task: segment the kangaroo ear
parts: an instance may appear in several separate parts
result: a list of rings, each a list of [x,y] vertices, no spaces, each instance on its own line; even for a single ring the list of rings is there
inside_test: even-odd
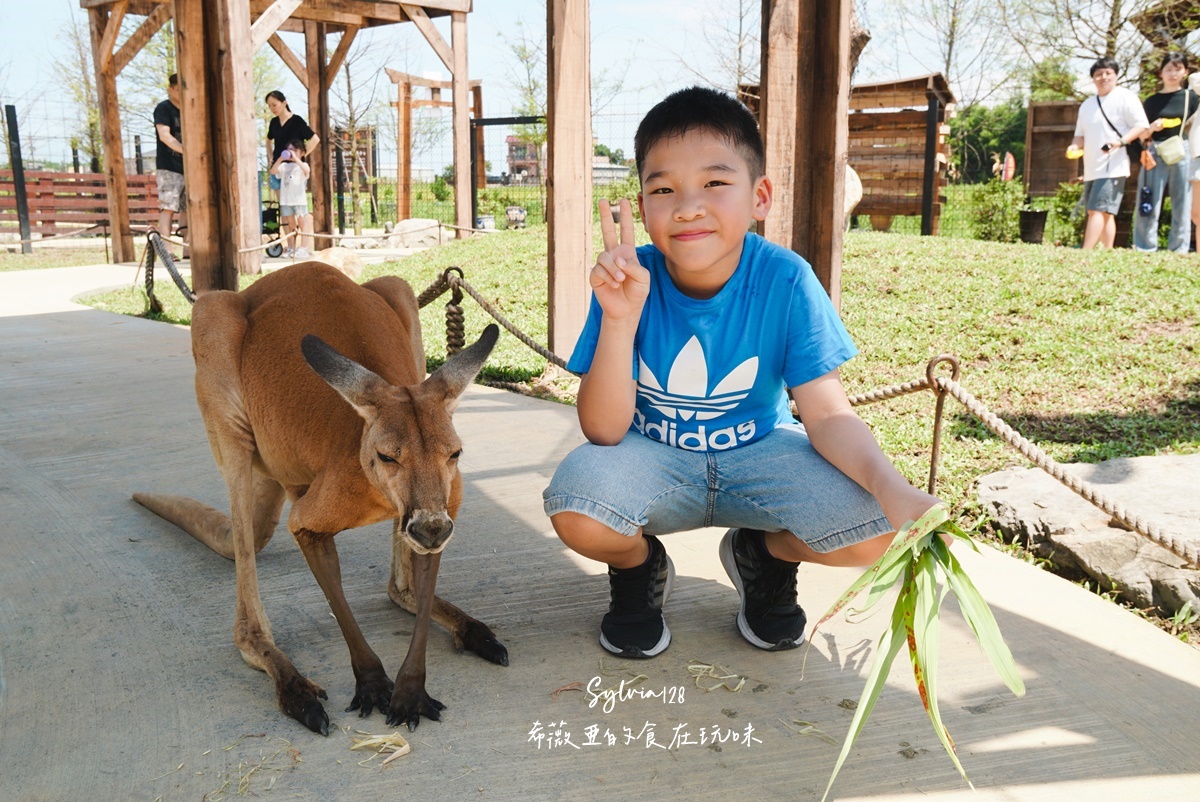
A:
[[[378,394],[390,386],[382,377],[339,353],[316,335],[308,334],[303,337],[301,344],[302,353],[309,366],[327,383],[352,405],[359,414],[365,417],[374,411]]]
[[[499,328],[494,324],[489,324],[475,343],[449,359],[425,381],[430,387],[440,389],[446,398],[448,408],[452,411],[456,405],[459,396],[475,378],[483,366],[495,345],[498,338]]]

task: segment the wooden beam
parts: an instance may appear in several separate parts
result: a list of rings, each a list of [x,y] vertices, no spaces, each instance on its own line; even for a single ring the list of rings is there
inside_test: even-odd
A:
[[[455,68],[454,61],[454,55],[451,48],[445,41],[422,7],[401,2],[400,6],[413,22],[449,71],[453,74]],[[454,14],[463,12],[455,12],[451,14],[453,27]]]
[[[108,197],[108,206],[113,238],[113,255],[116,262],[131,262],[136,259],[130,225],[130,214],[115,73],[110,62],[107,70],[102,66],[106,25],[111,19],[107,10],[100,8],[92,8],[88,10],[94,66],[96,73],[96,87],[104,154],[104,171]]]
[[[392,83],[408,83],[414,87],[444,89],[453,90],[453,82],[425,78],[395,70],[385,67],[385,71]],[[469,80],[469,88],[473,90],[483,85],[480,79]]]
[[[164,4],[157,7],[146,17],[138,28],[126,41],[113,56],[113,69],[115,74],[119,75],[123,70],[172,16],[172,8],[170,4]]]
[[[268,38],[268,43],[303,86],[308,90],[308,74],[306,66],[276,33]]]
[[[112,65],[113,49],[129,4],[128,0],[119,0],[114,5],[109,16],[99,45],[100,67],[105,72],[109,71]]]
[[[451,28],[453,47],[452,58],[453,104],[452,108],[453,128],[453,145],[455,176],[455,216],[459,239],[469,236],[467,229],[473,228],[470,162],[470,127],[469,120],[470,100],[468,86],[467,32],[467,17],[465,12],[451,12]]]
[[[592,248],[592,144],[591,125],[589,13],[587,0],[547,0],[548,171],[546,176],[549,238],[548,292],[549,308],[548,332],[550,350],[562,356],[570,355],[583,327],[588,303],[587,272],[594,259]]]
[[[337,47],[331,57],[325,71],[327,81],[326,90],[330,88],[352,44],[359,29],[355,28],[348,28],[341,36]]]
[[[331,234],[333,230],[332,199],[332,173],[329,156],[332,139],[330,133],[328,95],[326,73],[326,38],[327,28],[325,23],[305,21],[306,62],[309,78],[308,87],[309,115],[308,120],[312,129],[321,139],[321,144],[308,155],[311,169],[310,187],[313,198],[314,231],[318,233]],[[319,242],[324,247],[331,243],[328,239]]]
[[[275,35],[280,25],[291,16],[292,12],[301,4],[302,0],[275,0],[266,10],[261,13],[251,26],[250,33],[251,42],[250,46],[252,54],[257,52],[271,36]]]

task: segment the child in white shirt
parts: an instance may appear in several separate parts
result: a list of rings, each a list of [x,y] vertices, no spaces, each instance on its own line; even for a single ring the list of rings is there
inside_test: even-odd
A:
[[[281,217],[285,225],[289,227],[294,236],[293,243],[299,240],[298,245],[289,247],[288,255],[303,259],[311,257],[312,238],[312,217],[308,210],[307,185],[311,167],[304,161],[304,147],[302,142],[294,141],[285,148],[269,172],[279,177],[281,184],[279,192]],[[304,236],[295,237],[298,231]]]

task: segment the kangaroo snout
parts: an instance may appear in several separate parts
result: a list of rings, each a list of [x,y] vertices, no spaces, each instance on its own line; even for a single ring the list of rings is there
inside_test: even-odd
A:
[[[416,510],[412,515],[405,530],[405,534],[418,554],[426,554],[437,553],[444,549],[454,532],[454,522],[445,511]]]

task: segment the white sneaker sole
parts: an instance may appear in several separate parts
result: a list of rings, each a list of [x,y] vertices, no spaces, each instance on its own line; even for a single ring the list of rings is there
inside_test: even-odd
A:
[[[739,595],[740,605],[737,617],[737,625],[739,632],[746,641],[757,648],[769,651],[781,651],[795,648],[804,642],[805,638],[803,634],[798,640],[785,639],[777,643],[770,643],[758,637],[749,626],[745,614],[745,591],[743,583],[737,568],[732,543],[734,530],[730,529],[722,539],[719,548],[719,554],[722,565],[733,583]]]
[[[657,643],[649,649],[642,651],[637,654],[631,654],[625,649],[620,648],[611,643],[601,631],[600,643],[605,650],[615,655],[633,658],[647,658],[654,657],[663,652],[670,645],[671,635],[664,618],[662,635]],[[663,601],[664,608],[673,587],[675,575],[673,564],[668,554],[667,559],[667,576],[664,588]]]

